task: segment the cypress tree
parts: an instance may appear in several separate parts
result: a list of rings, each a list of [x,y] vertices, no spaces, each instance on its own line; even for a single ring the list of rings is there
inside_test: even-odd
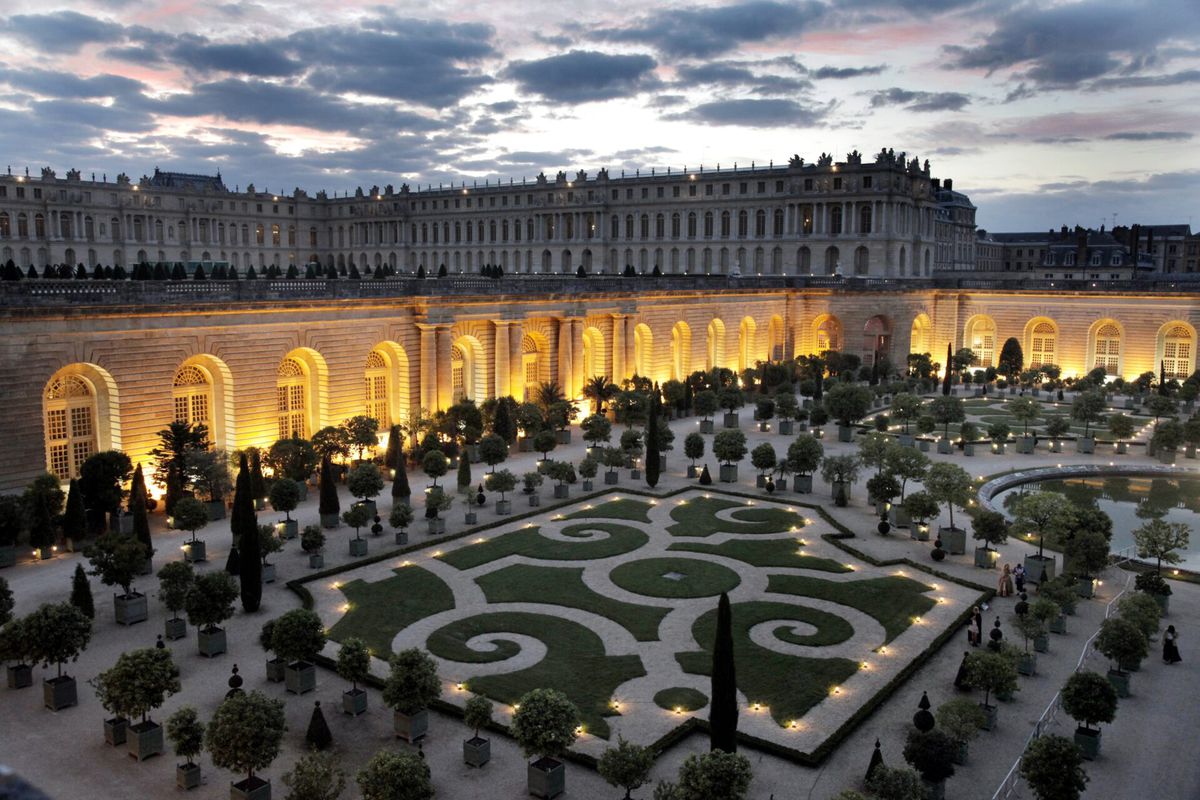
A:
[[[31,264],[25,276],[30,279],[36,279],[38,276],[35,268]]]
[[[171,280],[185,280],[187,276],[186,271],[182,262],[175,262],[171,274]]]
[[[29,543],[31,547],[43,550],[55,544],[55,534],[53,517],[43,497],[39,493],[34,493],[29,496],[28,508],[26,509],[29,529]],[[50,555],[43,555],[45,559]]]
[[[62,528],[64,537],[75,542],[82,542],[87,537],[87,520],[82,491],[79,487],[76,479],[72,478],[69,485],[64,515],[62,521]]]
[[[392,482],[391,495],[394,500],[406,500],[411,496],[411,492],[407,476],[406,461],[402,443],[398,443],[395,459],[394,474]]]
[[[248,460],[243,452],[240,459],[231,516],[231,529],[239,554],[239,572],[242,607],[248,614],[257,611],[261,603],[262,587],[262,558],[259,545],[257,521],[251,490],[251,478]]]
[[[460,492],[468,492],[472,481],[470,462],[468,455],[464,451],[460,456],[457,474],[457,487]]]
[[[311,748],[318,750],[326,750],[332,743],[332,735],[321,709],[321,701],[316,701],[305,736],[305,742]]]
[[[349,271],[349,278],[355,280],[361,280],[361,275],[356,265],[351,264]]]
[[[339,277],[336,269],[331,263],[327,268],[325,272],[325,278],[329,280],[335,280]]]
[[[299,276],[298,270],[295,264],[290,264],[286,274],[286,278],[290,280],[296,280]]]
[[[227,274],[229,280],[239,280],[239,275],[236,266],[231,265],[228,270]]]
[[[447,269],[445,264],[443,263],[439,268],[437,275],[438,278],[442,278],[447,276]]]
[[[205,272],[202,264],[198,264],[193,275],[193,279],[198,281],[202,281],[207,280],[207,276]]]
[[[142,467],[139,462],[134,472],[131,485],[128,507],[133,519],[134,536],[145,546],[148,558],[152,557],[154,550],[151,538],[146,505],[147,495]]]
[[[73,577],[70,598],[70,604],[78,609],[90,619],[94,619],[94,601],[89,581],[81,563],[77,565]]]
[[[426,272],[423,264],[419,266],[416,277],[419,279],[426,279]]]
[[[394,470],[398,468],[398,455],[402,450],[401,434],[399,425],[392,425],[390,430],[387,448],[385,452],[384,463],[385,467]]]
[[[511,446],[516,441],[516,428],[512,417],[510,404],[507,398],[500,398],[497,402],[495,416],[493,422],[493,432],[502,438]]]
[[[340,511],[340,505],[330,457],[327,455],[322,459],[319,477],[319,514],[324,515],[337,515]]]
[[[661,402],[657,385],[650,395],[649,415],[646,430],[645,443],[646,449],[645,478],[647,485],[651,488],[655,488],[660,476],[661,464],[659,448],[659,417],[661,409]]]
[[[258,277],[255,270],[252,265],[247,268],[246,276],[245,276],[247,280],[254,280]]]
[[[707,486],[712,485],[712,478],[706,463],[703,467],[699,480],[700,485]]]
[[[727,593],[722,593],[718,605],[717,625],[713,650],[710,721],[710,746],[713,751],[736,752],[736,737],[738,713],[732,628],[731,608]]]
[[[951,380],[952,354],[951,345],[948,341],[947,348],[947,353],[945,369],[945,373],[942,386],[942,394],[949,397],[951,393]]]
[[[240,554],[235,542],[228,554],[225,566],[225,571],[232,576],[239,576],[240,572]]]
[[[385,274],[384,270],[382,266],[377,266],[374,271],[373,276],[374,280],[382,280],[385,278]]]
[[[258,448],[250,448],[250,487],[252,498],[256,503],[265,499],[267,495],[264,476],[262,471],[261,458],[261,450]]]
[[[317,277],[316,272],[316,266],[311,262],[307,264],[306,269],[305,278],[308,280],[312,280]]]

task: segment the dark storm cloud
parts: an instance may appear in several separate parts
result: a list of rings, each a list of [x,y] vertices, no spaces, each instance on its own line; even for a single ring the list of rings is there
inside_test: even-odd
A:
[[[755,127],[809,127],[819,124],[828,113],[830,107],[806,107],[794,100],[778,99],[735,99],[715,101],[701,104],[687,111],[674,115],[668,118],[710,124]]]
[[[169,59],[177,64],[201,72],[228,72],[267,77],[293,76],[303,69],[303,64],[284,55],[275,48],[253,43],[214,43],[202,36],[186,34],[177,38],[169,48]]]
[[[903,106],[908,110],[918,112],[959,111],[972,102],[967,95],[955,92],[936,92],[910,91],[895,87],[871,94],[870,107]]]
[[[103,74],[84,79],[74,74],[38,69],[17,70],[0,66],[0,84],[7,84],[15,90],[21,90],[45,97],[82,99],[116,97],[140,93],[146,89],[146,85],[138,81],[118,75]]]
[[[1193,138],[1193,133],[1182,131],[1130,131],[1113,133],[1103,137],[1107,140],[1128,141],[1185,141]]]
[[[631,95],[658,87],[659,83],[653,72],[656,66],[655,60],[648,55],[614,55],[591,51],[574,50],[568,53],[532,61],[517,61],[510,63],[503,75],[515,81],[526,91],[537,94],[551,101],[577,103],[604,100]]]
[[[0,22],[0,30],[6,30],[25,42],[33,45],[44,52],[62,54],[78,52],[83,45],[95,42],[116,42],[124,38],[124,27],[118,24],[72,11],[60,11],[38,15],[14,15],[5,22]]]
[[[819,80],[828,79],[844,79],[881,74],[885,70],[887,65],[879,65],[857,68],[841,68],[828,66],[819,68],[810,73],[812,77]]]
[[[753,43],[800,33],[818,20],[827,10],[823,4],[811,1],[786,3],[769,0],[751,0],[719,7],[685,7],[658,11],[641,18],[627,26],[604,28],[589,34],[606,40],[650,45],[666,55],[677,57],[709,57],[731,50],[744,43]]]

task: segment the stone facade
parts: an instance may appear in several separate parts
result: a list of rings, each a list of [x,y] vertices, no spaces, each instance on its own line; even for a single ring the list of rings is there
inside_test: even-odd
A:
[[[307,434],[365,412],[385,423],[404,423],[416,410],[446,408],[458,397],[522,396],[540,382],[554,379],[577,398],[587,377],[603,373],[618,382],[636,373],[664,382],[713,365],[739,369],[761,361],[837,348],[869,358],[879,350],[901,365],[908,352],[943,353],[947,343],[975,348],[984,364],[994,362],[1006,337],[1018,337],[1028,363],[1058,363],[1069,377],[1100,365],[1128,378],[1163,365],[1170,374],[1187,375],[1194,369],[1200,303],[1194,293],[1168,289],[1134,292],[952,288],[927,280],[693,276],[575,278],[532,275],[493,280],[466,276],[438,280],[44,281],[0,282],[0,379],[5,387],[6,413],[0,420],[0,488],[16,489],[45,468],[70,475],[90,452],[117,447],[145,463],[161,429],[174,417],[206,422],[216,443],[230,449],[271,443],[284,434]]]

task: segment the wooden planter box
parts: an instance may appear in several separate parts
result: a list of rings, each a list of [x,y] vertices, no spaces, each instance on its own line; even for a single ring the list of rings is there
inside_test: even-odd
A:
[[[1035,449],[1035,439],[1031,436],[1023,436],[1017,438],[1017,450],[1018,454],[1023,454],[1028,455],[1033,453]]]
[[[186,563],[201,563],[207,561],[206,550],[206,543],[202,540],[188,542],[183,546],[184,558]]]
[[[924,452],[929,452],[931,445],[930,440],[926,439],[919,439],[917,444],[919,451]]]
[[[178,764],[176,770],[176,784],[178,788],[186,790],[197,788],[201,785],[201,767],[197,764]]]
[[[477,513],[473,510],[464,513],[464,525],[471,526],[478,524],[478,520]]]
[[[1094,437],[1081,437],[1076,442],[1076,452],[1082,454],[1089,454],[1094,453],[1095,447],[1095,441]]]
[[[998,559],[998,552],[989,548],[977,547],[974,552],[974,566],[986,569],[993,569]]]
[[[114,595],[114,607],[116,623],[127,626],[148,620],[148,599],[146,595],[138,593],[127,595]]]
[[[853,428],[850,426],[837,425],[838,437],[838,442],[848,443],[853,441]]]
[[[265,780],[256,776],[232,783],[230,790],[230,800],[271,800],[271,784],[269,780]]]
[[[77,705],[78,700],[76,679],[69,676],[63,676],[43,680],[43,696],[45,708],[56,711]]]
[[[565,484],[553,486],[553,495],[555,499],[565,499],[569,498],[569,485]]]
[[[204,504],[208,512],[210,521],[220,520],[225,518],[225,506],[223,501],[211,501]]]
[[[963,455],[966,457],[975,457],[975,452],[976,446],[974,442],[965,442],[963,446]]]
[[[917,541],[928,541],[930,537],[928,524],[924,523],[916,523],[909,526],[910,538]]]
[[[1062,442],[1059,440],[1052,440],[1049,444],[1049,452],[1057,454],[1062,452]]]
[[[497,515],[504,516],[512,515],[512,501],[507,499],[496,501],[495,508]]]
[[[490,759],[490,740],[480,737],[473,737],[463,742],[463,756],[465,764],[472,767],[483,767]]]
[[[983,710],[985,715],[985,720],[983,725],[983,729],[988,731],[992,730],[996,727],[998,720],[998,707],[996,706],[981,704]]]
[[[892,526],[899,528],[908,528],[912,525],[911,517],[907,511],[898,503],[894,503],[889,512],[889,518]]]
[[[210,631],[202,629],[198,629],[198,643],[199,653],[204,656],[210,658],[227,652],[227,639],[225,630],[221,628],[215,628]]]
[[[1107,677],[1110,683],[1115,688],[1119,698],[1126,698],[1130,696],[1130,691],[1131,675],[1126,672],[1109,669],[1107,673]]]
[[[25,664],[8,665],[6,669],[7,688],[14,689],[29,688],[32,684],[32,666]]]
[[[164,621],[164,637],[168,640],[172,641],[185,638],[187,634],[187,623],[186,619],[180,618],[170,618]]]
[[[794,420],[781,420],[779,423],[779,434],[786,436],[791,436],[794,432]]]
[[[343,712],[349,715],[356,716],[366,712],[367,708],[367,703],[368,693],[362,689],[354,689],[343,692],[342,701]]]
[[[1039,653],[1044,653],[1048,652],[1048,644],[1049,638],[1047,633],[1043,633],[1033,638],[1034,650]]]
[[[715,431],[715,425],[713,420],[709,419],[700,420],[699,432],[702,434],[713,434]]]
[[[813,478],[811,475],[805,475],[797,474],[793,476],[793,490],[798,493],[802,493],[807,494],[812,492]]]
[[[765,488],[767,476],[764,474],[757,474],[756,477],[756,488]]]
[[[966,531],[957,527],[951,528],[939,527],[938,536],[942,541],[944,550],[951,555],[958,555],[965,554],[966,542]]]
[[[367,555],[368,551],[368,540],[356,537],[348,540],[348,549],[350,557],[363,557]]]
[[[1051,557],[1041,557],[1034,555],[1027,555],[1024,560],[1024,566],[1027,582],[1040,584],[1047,580],[1053,579],[1055,575],[1055,559]]]
[[[1127,454],[1127,442],[1122,441],[1116,443],[1114,450],[1115,454],[1122,455]]]
[[[129,726],[128,754],[140,762],[164,752],[164,733],[162,725],[148,721]]]
[[[1076,583],[1075,592],[1078,597],[1085,599],[1091,599],[1094,595],[1094,580],[1090,577],[1078,577]]]
[[[285,660],[278,658],[266,660],[266,676],[268,681],[272,683],[280,683],[284,681],[286,664]]]
[[[263,564],[262,569],[262,583],[267,584],[275,582],[276,578],[276,565],[272,564]]]
[[[942,438],[937,441],[937,453],[945,455],[950,455],[953,451],[953,443],[948,439]]]
[[[372,498],[367,500],[360,500],[353,504],[355,507],[363,507],[367,509],[371,518],[374,518],[377,514],[377,507],[376,503]]]
[[[285,687],[286,691],[293,694],[302,695],[315,689],[316,683],[316,669],[313,664],[306,662],[296,662],[286,666],[284,671],[285,675]]]
[[[726,429],[737,429],[739,426],[739,415],[734,412],[726,412],[723,416],[723,427]]]
[[[1100,751],[1101,741],[1101,730],[1093,730],[1081,727],[1077,727],[1074,734],[1074,742],[1079,748],[1084,759],[1089,760],[1095,760]]]
[[[338,514],[334,513],[335,514],[320,514],[320,523],[322,528],[327,529],[337,529],[340,525],[340,518]]]
[[[394,731],[396,738],[403,739],[411,744],[422,738],[427,734],[428,726],[428,711],[424,709],[412,715],[407,715],[394,710]]]
[[[565,792],[565,765],[558,760],[547,758],[541,758],[529,764],[527,770],[528,791],[530,795],[545,800],[549,800]]]
[[[312,569],[320,569],[324,567],[324,561],[323,554],[318,552],[319,553],[312,553],[308,554],[309,566]]]
[[[277,534],[281,539],[288,540],[295,539],[298,535],[298,520],[285,520],[278,522],[276,530]]]
[[[618,485],[619,481],[619,473],[612,471],[605,471],[604,480],[605,485]]]
[[[408,537],[407,530],[397,530],[394,535],[394,543],[397,545],[408,545]]]
[[[909,447],[913,447],[915,443],[915,437],[910,434],[902,433],[898,435],[898,443],[902,446]]]
[[[1050,621],[1048,626],[1051,633],[1060,634],[1067,634],[1067,625],[1065,613],[1060,613],[1056,618]]]
[[[128,719],[121,717],[104,720],[103,726],[105,742],[112,746],[118,746],[126,743],[127,739],[128,726]]]
[[[737,464],[721,464],[719,468],[719,481],[725,483],[735,483],[738,479],[738,468]]]

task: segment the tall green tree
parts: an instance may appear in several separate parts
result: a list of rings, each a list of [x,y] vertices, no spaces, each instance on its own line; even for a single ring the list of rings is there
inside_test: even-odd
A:
[[[1011,382],[1022,371],[1024,359],[1021,345],[1017,338],[1011,337],[1004,342],[998,361],[998,372],[1003,375]]]
[[[340,503],[334,478],[331,458],[327,453],[322,459],[319,480],[319,514],[324,515],[337,515],[340,510]]]
[[[731,607],[727,593],[722,593],[719,600],[716,633],[713,652],[710,721],[710,745],[712,749],[735,754],[737,748],[736,739],[738,712]]]
[[[398,444],[396,460],[392,482],[391,495],[394,500],[398,499],[405,500],[411,496],[411,491],[408,480],[406,460],[403,450],[402,444]]]
[[[942,384],[942,392],[943,396],[950,396],[951,392],[951,373],[953,366],[952,345],[948,341],[947,346],[945,368],[945,372]]]
[[[76,479],[72,478],[69,485],[64,515],[62,521],[63,536],[76,542],[82,541],[87,535],[87,521],[83,495]]]
[[[94,619],[95,613],[93,596],[87,575],[81,564],[77,564],[73,577],[70,598],[70,603],[81,611],[90,619]]]
[[[148,557],[152,557],[154,552],[149,525],[147,509],[147,494],[142,467],[139,462],[134,471],[128,504],[133,520],[133,531],[135,538],[145,546]]]
[[[192,477],[188,464],[188,458],[191,451],[208,449],[208,431],[205,425],[176,420],[170,423],[167,428],[158,431],[159,445],[150,452],[155,459],[154,479],[165,488],[165,510],[168,515],[173,513],[174,505],[181,497],[192,481]]]
[[[257,520],[251,486],[251,472],[247,457],[244,452],[240,457],[233,504],[231,512],[231,530],[240,555],[239,574],[241,601],[244,610],[249,613],[257,611],[261,603],[262,587],[262,556],[259,541]]]
[[[660,392],[656,389],[650,393],[649,414],[646,431],[646,440],[647,444],[645,470],[645,477],[647,484],[650,488],[655,488],[659,480],[661,469],[661,456],[658,448],[661,407]]]

